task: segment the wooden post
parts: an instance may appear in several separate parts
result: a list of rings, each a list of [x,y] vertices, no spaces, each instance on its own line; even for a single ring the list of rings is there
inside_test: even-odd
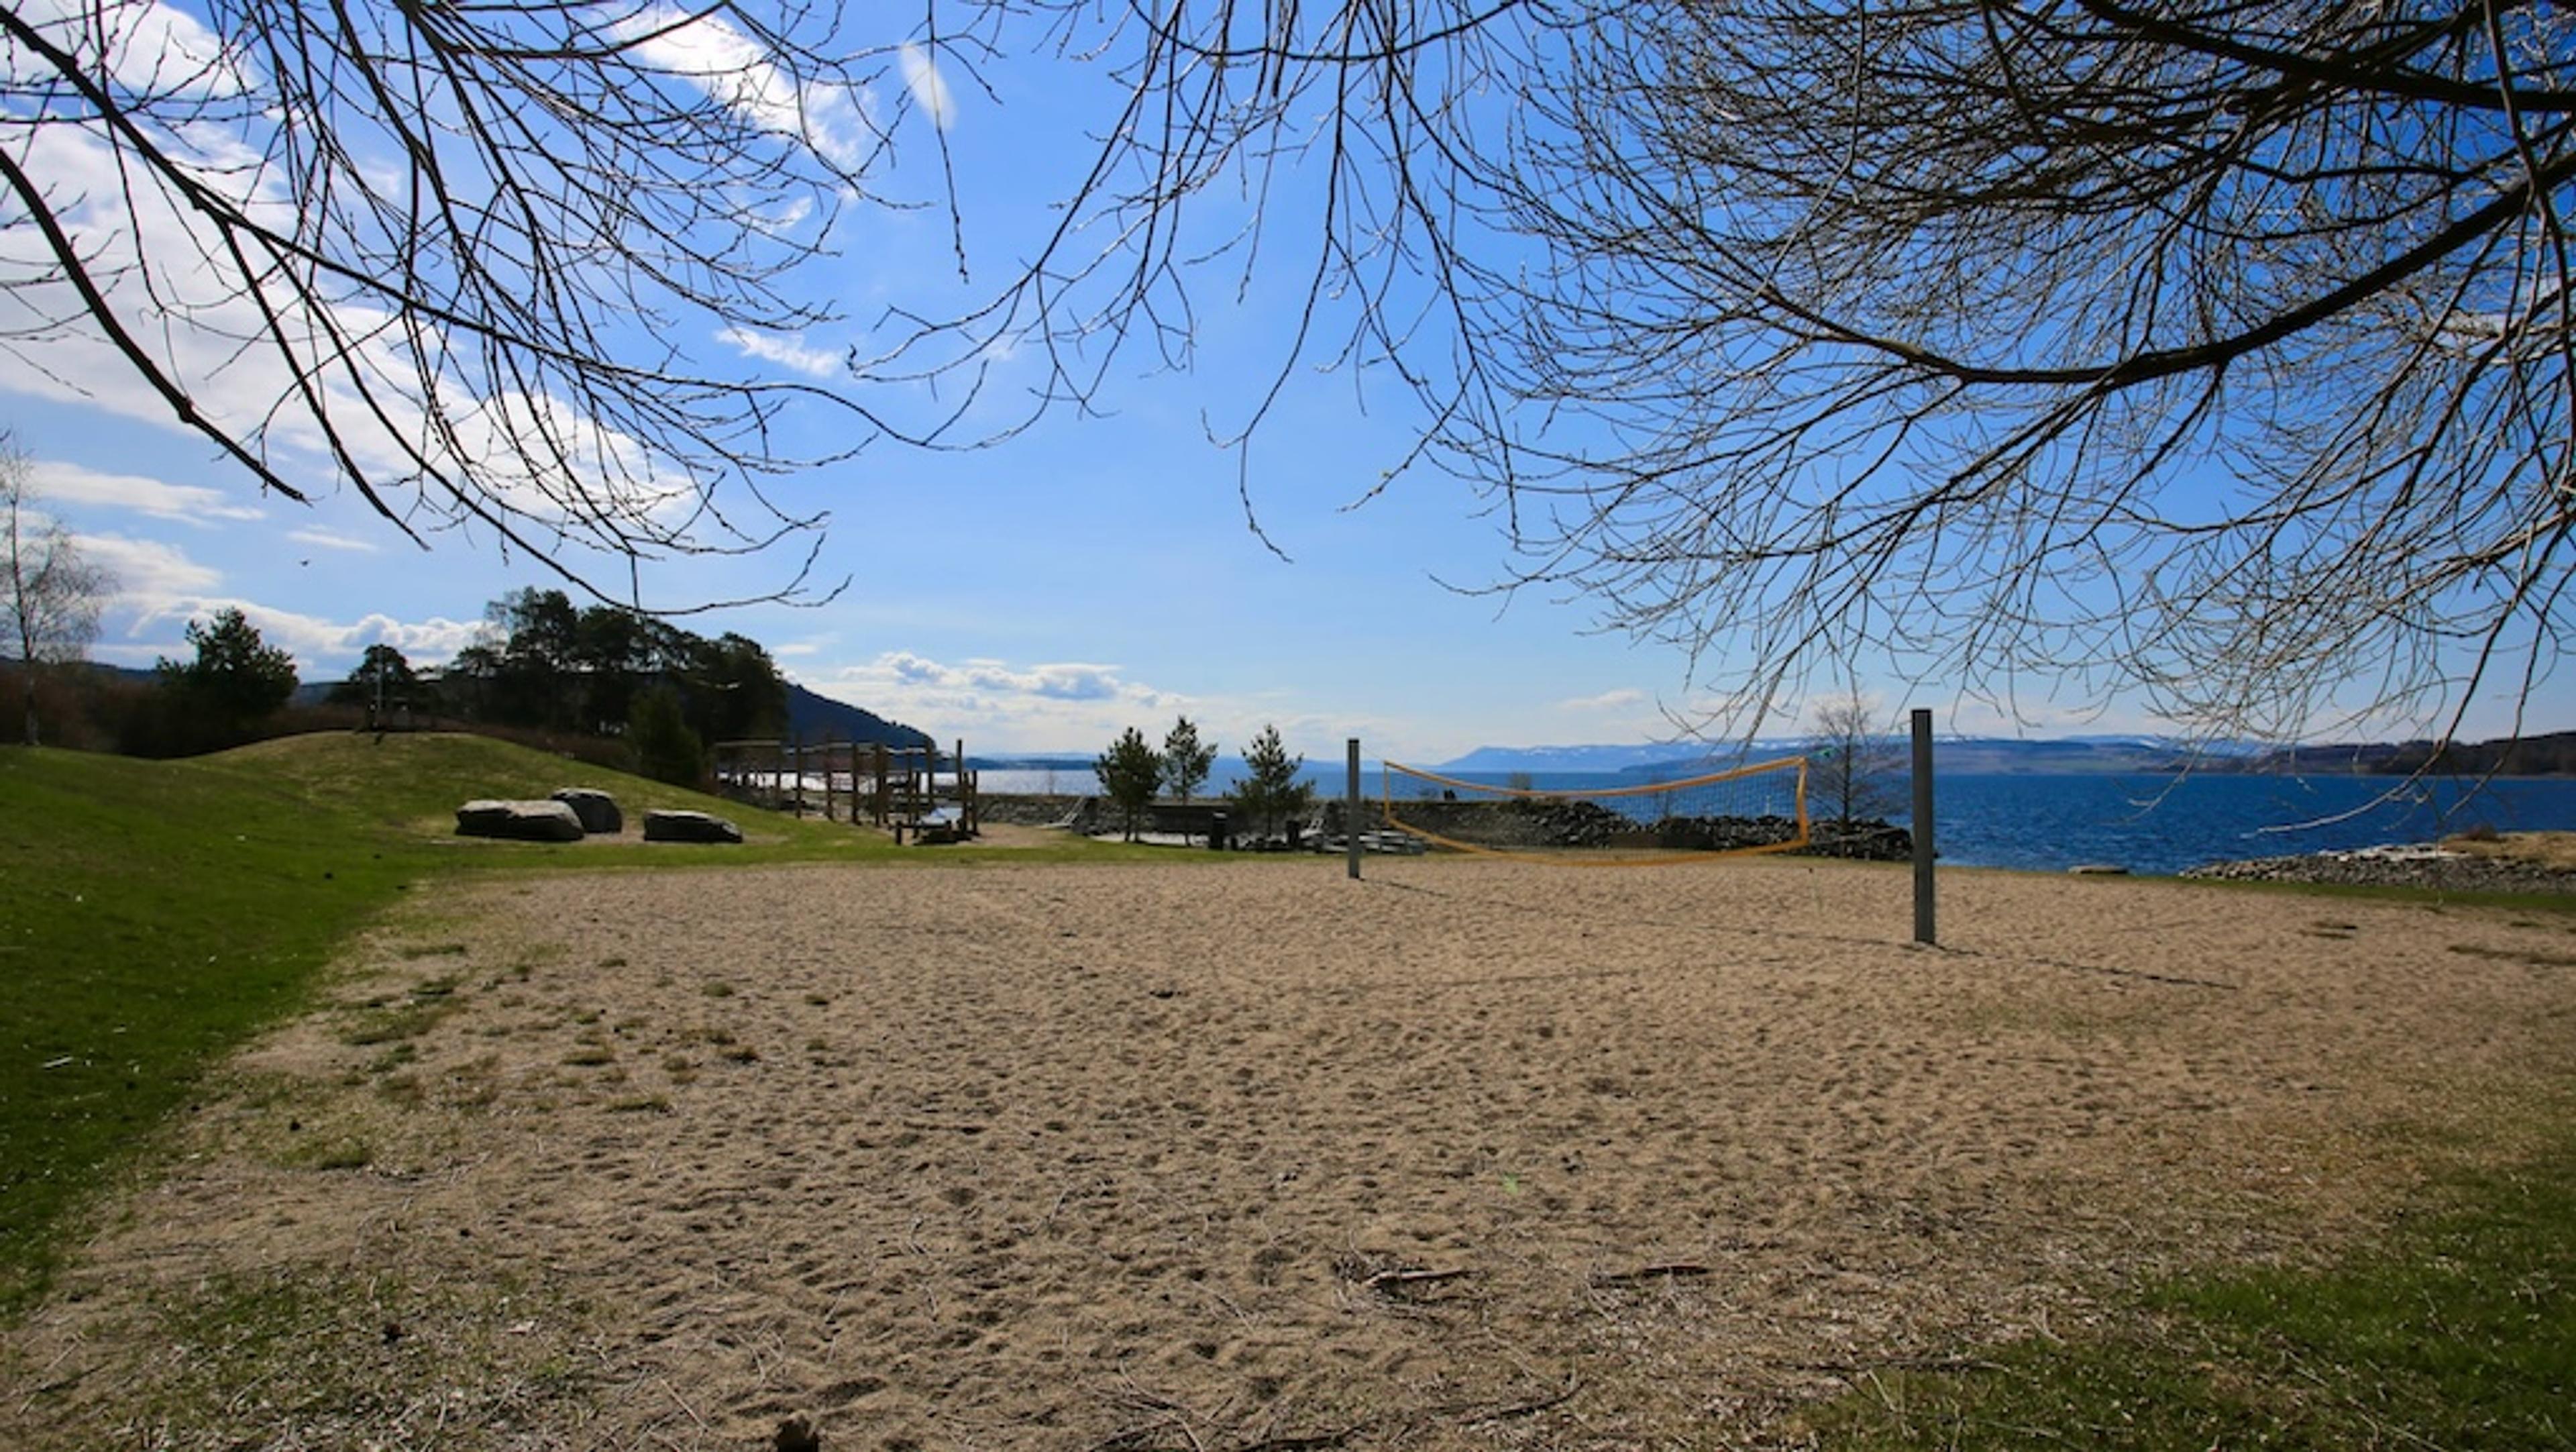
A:
[[[1932,713],[1928,708],[1915,708],[1911,713],[1912,745],[1912,835],[1914,895],[1914,940],[1923,945],[1935,944],[1935,866]]]
[[[1349,738],[1347,742],[1347,783],[1345,807],[1345,831],[1347,847],[1347,873],[1351,880],[1360,880],[1362,875],[1362,849],[1360,824],[1361,790],[1361,744],[1359,738]]]

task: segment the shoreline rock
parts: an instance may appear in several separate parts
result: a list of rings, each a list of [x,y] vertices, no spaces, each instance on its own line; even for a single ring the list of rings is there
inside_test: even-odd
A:
[[[2482,856],[2426,845],[2408,845],[2215,862],[2187,869],[2176,875],[2186,880],[2288,882],[2327,885],[2416,887],[2438,891],[2516,893],[2576,893],[2576,873],[2537,864]]]

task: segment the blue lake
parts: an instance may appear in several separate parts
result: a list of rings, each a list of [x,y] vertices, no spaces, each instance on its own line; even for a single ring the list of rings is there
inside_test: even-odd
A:
[[[2482,823],[2504,831],[2576,828],[2576,779],[2501,779],[2484,782],[2343,776],[2207,775],[2178,778],[2087,775],[1965,775],[1935,778],[1935,842],[1944,863],[2056,870],[2082,863],[2113,863],[2139,873],[2164,875],[2212,861],[2431,841]]]
[[[2196,774],[2182,777],[2066,774],[1959,774],[1935,778],[1935,843],[1944,864],[2057,871],[2082,863],[2118,864],[2140,874],[2167,875],[2211,861],[2424,842],[2483,823],[2499,830],[2576,830],[2576,778],[2411,781],[2384,777]],[[1095,788],[1087,770],[987,770],[979,779],[986,792],[1082,792]],[[1540,773],[1531,784],[1551,790],[1635,786],[1634,777]],[[1344,791],[1343,769],[1336,764],[1306,772],[1325,796]],[[1235,762],[1223,761],[1204,794],[1220,795],[1233,783]],[[1374,799],[1380,788],[1377,772],[1365,771],[1362,790]]]

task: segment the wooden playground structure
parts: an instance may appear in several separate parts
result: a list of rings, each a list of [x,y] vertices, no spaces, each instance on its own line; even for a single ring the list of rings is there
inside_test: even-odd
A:
[[[935,746],[899,747],[875,743],[831,742],[809,743],[769,740],[721,742],[713,749],[718,793],[727,798],[802,816],[816,810],[825,818],[891,830],[898,845],[908,839],[923,844],[971,839],[980,833],[976,773],[967,767],[962,739],[952,755],[943,756]]]

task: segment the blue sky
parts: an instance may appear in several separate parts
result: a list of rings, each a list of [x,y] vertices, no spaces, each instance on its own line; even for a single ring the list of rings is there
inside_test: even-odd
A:
[[[1373,755],[1436,762],[1482,744],[1665,741],[1696,703],[1681,655],[1599,631],[1585,601],[1463,595],[1445,585],[1491,582],[1507,565],[1506,543],[1471,492],[1434,474],[1410,474],[1365,507],[1349,508],[1406,452],[1415,415],[1392,394],[1363,400],[1349,374],[1300,370],[1251,448],[1248,490],[1281,560],[1245,526],[1235,455],[1208,436],[1239,421],[1283,356],[1295,283],[1276,268],[1238,298],[1221,278],[1204,283],[1194,370],[1158,373],[1141,349],[1120,362],[1093,418],[1063,412],[990,449],[934,454],[889,443],[774,486],[785,509],[833,517],[813,578],[849,585],[821,607],[747,606],[685,621],[703,634],[735,629],[764,642],[800,683],[986,752],[1094,752],[1125,725],[1159,730],[1186,713],[1229,750],[1274,722],[1294,749],[1329,759],[1355,734]],[[441,663],[474,638],[486,601],[552,577],[468,530],[433,533],[424,553],[340,484],[318,453],[277,459],[311,507],[271,496],[189,431],[93,338],[13,342],[17,358],[0,372],[0,413],[43,496],[120,583],[92,656],[128,666],[182,654],[187,621],[237,605],[314,680],[344,676],[368,644],[389,641],[420,665]],[[968,215],[973,280],[961,289],[944,214],[849,209],[830,238],[838,256],[800,281],[837,302],[845,320],[792,337],[728,338],[711,323],[670,341],[710,364],[755,366],[780,379],[828,378],[888,304],[935,308],[997,282],[1052,216],[1087,102],[1061,64],[987,72],[997,96],[902,67],[923,112],[944,118]],[[2044,734],[2159,729],[2134,709],[2053,705],[2046,682],[2030,683],[2017,723],[1943,685],[1863,682],[1887,710],[1926,704],[1955,732]],[[793,548],[760,559],[699,562],[650,577],[655,601],[741,597],[782,584],[797,560]],[[821,411],[790,423],[789,443],[829,451],[847,419]],[[1033,359],[997,359],[994,418],[1035,378]],[[2469,735],[2506,729],[2502,702],[2471,711]],[[934,173],[889,176],[898,195],[935,196]],[[2564,699],[2543,699],[2534,726],[2576,723]],[[1222,227],[1227,198],[1202,205]],[[1793,702],[1769,733],[1798,724]]]

